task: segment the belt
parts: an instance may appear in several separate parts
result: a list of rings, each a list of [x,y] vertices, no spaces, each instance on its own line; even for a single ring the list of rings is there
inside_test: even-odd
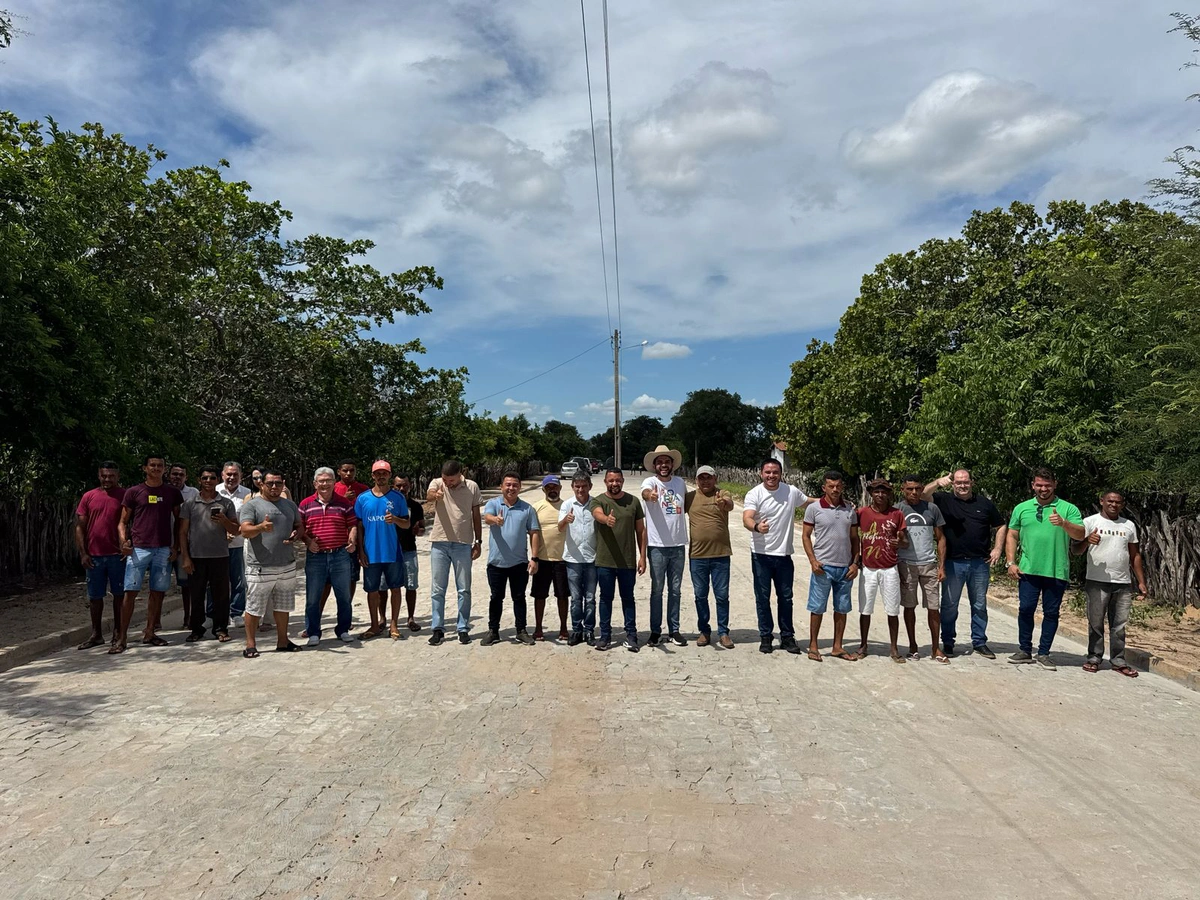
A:
[[[327,554],[345,551],[345,547],[336,547],[338,548],[323,549],[316,551],[307,551],[314,554]]]

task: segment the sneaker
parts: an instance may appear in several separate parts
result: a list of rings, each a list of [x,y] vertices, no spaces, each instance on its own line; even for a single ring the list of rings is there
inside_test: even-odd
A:
[[[529,645],[532,645],[535,641],[534,637],[529,634],[526,630],[522,629],[516,633],[516,640],[521,643]]]
[[[990,660],[996,659],[995,653],[985,644],[974,647],[973,652]]]
[[[594,649],[598,651],[605,651],[609,650],[611,645],[609,639],[601,638],[594,643]]]
[[[639,645],[637,637],[627,636],[624,642],[624,648],[628,651],[634,653],[639,652]]]
[[[444,632],[440,629],[434,629],[428,641],[429,644],[434,646],[439,645],[444,641]]]
[[[587,632],[584,636],[585,643],[590,646],[594,646],[595,642],[595,636],[593,632]]]
[[[489,631],[481,640],[481,646],[491,646],[499,641],[499,636],[497,631]]]
[[[733,649],[735,645],[730,636],[728,635],[722,635],[719,640],[719,645],[724,649]]]
[[[573,632],[570,636],[568,642],[568,646],[574,647],[583,642],[583,636],[581,632]]]
[[[460,644],[469,644],[470,640],[469,633],[465,631],[458,631],[457,634]]]
[[[768,654],[773,652],[773,640],[770,638],[760,639],[760,652]]]
[[[231,620],[231,624],[233,627],[244,628],[245,623],[244,621],[244,617],[240,615],[234,615]]]
[[[793,637],[786,638],[781,638],[780,645],[780,649],[793,654],[798,654],[802,652],[802,648],[797,643]]]
[[[320,641],[320,637],[317,635],[310,635],[307,640],[307,646],[311,646],[310,647],[319,645]]]
[[[707,647],[711,642],[710,635],[702,633],[696,638],[696,647]]]
[[[1056,671],[1056,666],[1049,654],[1039,654],[1036,658],[1037,664],[1042,668],[1051,671]]]
[[[337,635],[338,640],[344,643],[349,643],[354,641],[354,637],[347,631]]]
[[[671,642],[678,646],[686,646],[689,642],[677,631],[669,633],[671,634],[669,635]]]
[[[955,658],[958,654],[953,646],[944,647],[943,651],[944,655],[948,658]]]
[[[1028,664],[1034,662],[1031,654],[1022,650],[1019,650],[1010,656],[1008,661],[1013,664]],[[949,656],[952,654],[948,653],[945,655]]]
[[[660,642],[661,638],[660,633],[652,632],[651,633],[647,641],[647,646],[658,646]]]

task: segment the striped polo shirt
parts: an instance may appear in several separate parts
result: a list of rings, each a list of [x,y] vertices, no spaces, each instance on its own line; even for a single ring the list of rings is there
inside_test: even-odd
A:
[[[345,546],[349,538],[349,530],[358,523],[352,504],[340,495],[333,494],[327,504],[321,501],[319,495],[314,493],[300,503],[299,507],[307,533],[318,541],[321,551]]]

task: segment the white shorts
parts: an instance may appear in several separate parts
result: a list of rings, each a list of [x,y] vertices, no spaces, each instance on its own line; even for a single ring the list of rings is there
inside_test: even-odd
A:
[[[245,613],[262,618],[270,616],[275,612],[293,612],[298,581],[296,569],[292,568],[288,571],[276,573],[264,572],[257,573],[247,572],[245,577],[246,593]]]
[[[864,567],[858,576],[859,590],[859,615],[872,615],[877,593],[882,593],[886,616],[898,616],[901,603],[900,581],[898,568],[894,566],[889,568],[875,569]]]

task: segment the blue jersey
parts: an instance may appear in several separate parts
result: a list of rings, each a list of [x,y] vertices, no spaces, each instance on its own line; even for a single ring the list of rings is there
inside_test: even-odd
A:
[[[361,532],[360,542],[370,564],[403,561],[403,553],[399,545],[399,535],[397,527],[384,521],[387,512],[399,518],[407,518],[409,514],[407,503],[403,495],[392,489],[381,497],[370,491],[358,495],[355,501],[355,514],[359,520]]]

